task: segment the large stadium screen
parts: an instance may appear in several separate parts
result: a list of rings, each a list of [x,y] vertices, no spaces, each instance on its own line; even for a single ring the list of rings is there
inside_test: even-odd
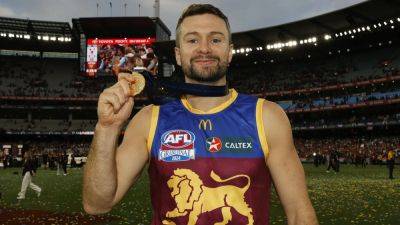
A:
[[[96,38],[92,39],[87,39],[87,51],[85,67],[86,75],[91,77],[98,76],[111,76],[123,71],[132,71],[137,68],[142,69],[146,69],[153,73],[157,73],[157,68],[158,62],[153,50],[153,44],[156,38],[131,38],[115,39],[117,38],[101,39]]]

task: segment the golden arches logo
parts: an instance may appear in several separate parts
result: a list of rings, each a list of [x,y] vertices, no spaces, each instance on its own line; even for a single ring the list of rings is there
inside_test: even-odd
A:
[[[161,222],[165,225],[177,225],[171,219],[188,215],[188,225],[195,225],[200,215],[217,209],[221,210],[223,221],[213,221],[214,225],[224,225],[229,223],[232,219],[231,208],[235,209],[240,214],[248,218],[248,225],[253,225],[254,221],[252,213],[252,210],[246,202],[244,195],[250,186],[251,181],[249,176],[242,174],[236,175],[223,180],[211,170],[210,176],[213,180],[219,183],[223,183],[238,178],[247,178],[247,183],[243,188],[230,185],[222,185],[218,187],[209,187],[205,186],[199,176],[194,172],[188,169],[176,169],[170,178],[167,183],[168,187],[172,190],[171,195],[176,204],[176,208],[166,213],[166,219]]]
[[[199,124],[199,129],[207,130],[207,128],[210,130],[214,129],[213,128],[213,127],[212,123],[210,119],[206,119],[208,120],[201,120]]]

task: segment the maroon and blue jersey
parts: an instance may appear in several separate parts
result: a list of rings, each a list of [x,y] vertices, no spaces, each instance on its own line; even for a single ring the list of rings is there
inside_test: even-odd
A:
[[[168,224],[175,225],[195,225],[216,224],[243,225],[247,224],[256,225],[267,225],[269,221],[270,176],[266,163],[268,148],[262,118],[262,108],[264,100],[251,96],[238,94],[233,88],[230,92],[230,99],[221,105],[209,111],[205,112],[193,108],[186,99],[176,100],[160,106],[153,106],[152,119],[148,143],[150,154],[149,171],[153,212],[152,225]]]

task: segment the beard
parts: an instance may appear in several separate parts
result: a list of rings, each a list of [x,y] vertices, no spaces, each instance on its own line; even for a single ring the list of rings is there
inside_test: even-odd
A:
[[[227,61],[221,61],[219,57],[215,56],[209,56],[205,57],[200,56],[191,58],[190,63],[191,64],[187,65],[182,64],[182,69],[185,76],[189,78],[198,82],[214,82],[218,81],[223,78],[226,74],[227,69],[228,65]],[[197,60],[202,60],[200,59],[207,60],[215,60],[217,63],[217,65],[213,66],[199,67],[195,68],[194,61]]]

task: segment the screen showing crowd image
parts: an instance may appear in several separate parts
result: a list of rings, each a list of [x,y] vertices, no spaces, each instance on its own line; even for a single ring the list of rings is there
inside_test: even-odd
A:
[[[153,46],[154,39],[148,38],[143,39],[87,39],[87,46],[86,69],[86,75],[91,77],[98,76],[109,76],[116,75],[121,72],[131,72],[137,70],[146,70],[150,72],[154,75],[157,74],[158,60],[154,53]]]

